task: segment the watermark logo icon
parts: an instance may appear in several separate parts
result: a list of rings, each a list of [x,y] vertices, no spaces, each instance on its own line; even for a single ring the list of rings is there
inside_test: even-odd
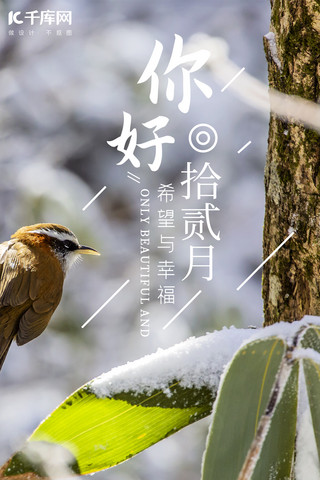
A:
[[[19,11],[11,10],[8,14],[8,27],[10,27],[8,34],[12,36],[17,33],[20,36],[26,36],[29,32],[29,36],[34,36],[35,31],[41,33],[45,32],[47,35],[51,35],[55,31],[57,35],[62,35],[63,31],[67,35],[72,35],[72,30],[70,30],[70,26],[72,26],[72,11],[68,10],[45,10]]]

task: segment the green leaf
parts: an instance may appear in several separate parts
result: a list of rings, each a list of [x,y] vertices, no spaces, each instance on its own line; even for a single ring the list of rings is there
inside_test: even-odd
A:
[[[98,398],[88,384],[78,390],[57,408],[34,432],[28,440],[28,446],[46,443],[46,445],[59,445],[70,452],[74,460],[72,468],[76,473],[87,474],[113,466],[129,458],[185,426],[190,424],[210,414],[215,393],[205,386],[198,389],[181,387],[178,381],[174,381],[166,390],[166,394],[162,391],[156,391],[149,395],[141,393],[129,392],[124,392],[111,398]],[[7,475],[34,471],[39,472],[39,466],[30,466],[30,461],[23,463],[20,455],[13,457],[6,471]]]
[[[304,348],[311,348],[316,351],[320,353],[320,327],[314,326],[310,326],[304,333],[301,342],[301,346]]]
[[[270,479],[275,480],[281,480],[290,479],[294,457],[297,414],[298,393],[299,363],[297,362],[293,365],[291,373],[285,387],[280,401],[275,410],[271,420],[271,424],[266,438],[264,442],[260,456],[252,476],[252,480]]]
[[[320,458],[320,401],[319,403],[320,395],[320,365],[316,362],[310,359],[304,359],[303,362],[304,371],[311,414],[314,431],[318,453],[318,457]],[[301,343],[304,348],[311,348],[319,353],[320,351],[320,328],[315,326],[314,327],[308,328]]]
[[[316,442],[318,453],[320,459],[320,401],[319,403],[320,395],[320,365],[310,360],[303,360],[304,372],[306,381],[309,403],[311,412],[312,420]]]
[[[233,480],[237,479],[257,430],[260,418],[266,409],[279,367],[284,355],[286,346],[281,339],[273,337],[268,339],[258,340],[247,345],[240,349],[234,357],[225,376],[216,404],[216,408],[205,454],[203,470],[203,480],[223,479]]]
[[[30,437],[23,451],[13,456],[3,467],[7,476],[21,473],[49,471],[52,467],[52,458],[61,454],[75,473],[88,474],[116,465],[184,427],[210,414],[217,391],[222,370],[240,344],[251,335],[250,331],[231,328],[197,338],[191,338],[166,350],[162,350],[121,367],[116,368],[84,385],[59,406],[48,418],[43,421]],[[46,467],[46,459],[50,460]]]

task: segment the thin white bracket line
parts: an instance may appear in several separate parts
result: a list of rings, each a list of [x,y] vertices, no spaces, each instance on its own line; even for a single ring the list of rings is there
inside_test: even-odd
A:
[[[164,329],[166,329],[181,313],[197,298],[202,292],[200,289],[187,303],[187,304],[178,311],[174,316],[163,328]]]
[[[237,77],[245,70],[245,67],[243,67],[227,84],[221,89],[221,92],[224,92]]]
[[[88,203],[82,208],[82,211],[85,211],[104,191],[104,190],[108,187],[104,186]]]
[[[128,278],[124,284],[119,287],[104,304],[80,327],[83,328],[84,328],[95,316],[99,314],[102,309],[121,291],[130,281]]]
[[[240,153],[252,143],[251,140],[249,141],[242,147],[237,151],[238,155]]]
[[[295,232],[293,230],[288,236],[270,255],[249,275],[237,288],[236,290],[239,291],[252,276],[269,260],[285,243],[292,237]]]

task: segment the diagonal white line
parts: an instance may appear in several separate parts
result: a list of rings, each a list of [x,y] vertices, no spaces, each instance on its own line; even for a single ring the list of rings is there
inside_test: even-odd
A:
[[[240,290],[251,277],[268,261],[284,244],[292,237],[295,232],[293,230],[288,236],[270,255],[249,275],[237,288],[236,291]]]
[[[140,177],[136,175],[131,172],[127,171],[127,174],[131,176],[131,177],[135,177],[136,179],[140,180]]]
[[[124,287],[130,282],[129,278],[121,287],[119,287],[117,291],[113,293],[109,299],[90,317],[81,327],[82,328],[83,328],[99,313]]]
[[[227,83],[221,90],[221,92],[224,92],[230,85],[245,69],[245,67],[244,67]]]
[[[140,177],[138,177],[135,175],[129,172],[128,171],[127,177],[132,180],[135,181],[135,182],[140,184]],[[134,178],[135,177],[137,178]]]
[[[241,148],[237,151],[238,155],[240,153],[252,143],[251,140],[249,141]]]
[[[84,211],[99,197],[107,187],[105,185],[89,202],[85,205],[86,206],[82,208],[82,211]]]
[[[200,289],[187,303],[187,304],[178,311],[174,316],[163,328],[164,329],[166,329],[181,313],[197,298],[202,292]]]

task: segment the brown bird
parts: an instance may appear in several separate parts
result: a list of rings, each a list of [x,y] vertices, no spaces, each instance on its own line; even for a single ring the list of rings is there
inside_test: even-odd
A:
[[[101,255],[92,248],[80,245],[75,235],[67,228],[59,224],[42,223],[23,227],[13,234],[10,240],[0,244],[0,370],[14,337],[18,346],[25,344],[38,336],[44,331],[62,296],[63,284],[66,273],[69,268],[81,254]]]

